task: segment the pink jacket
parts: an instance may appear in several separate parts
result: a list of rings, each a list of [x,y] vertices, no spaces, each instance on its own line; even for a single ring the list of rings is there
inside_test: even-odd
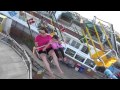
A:
[[[51,45],[53,49],[56,49],[64,47],[63,46],[57,42],[51,42]]]

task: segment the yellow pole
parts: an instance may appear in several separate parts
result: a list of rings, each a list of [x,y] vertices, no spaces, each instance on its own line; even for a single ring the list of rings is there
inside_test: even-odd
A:
[[[90,50],[90,46],[89,46],[87,38],[86,38],[84,30],[82,30],[82,33],[84,37],[87,44],[88,49],[90,54],[90,58],[92,55]],[[80,22],[81,24],[83,21],[83,19],[81,19]],[[82,21],[82,22],[81,23],[81,21]]]
[[[88,49],[90,53],[90,57],[93,59],[94,59],[94,63],[95,62],[97,62],[97,60],[99,57],[99,56],[94,43],[91,36],[87,27],[86,26],[86,30],[89,35],[91,41],[93,46],[98,58],[95,59],[96,58],[92,58],[91,56],[92,56],[88,42],[87,37],[86,39],[85,34],[83,30],[82,31],[83,36],[84,36],[87,43]],[[103,66],[105,66],[104,62],[103,61],[102,59]],[[101,60],[100,59],[100,61],[101,61]]]
[[[100,40],[100,37],[98,33],[95,25],[94,26],[95,32],[97,36],[101,49],[103,52],[104,49]]]
[[[2,25],[2,24],[0,24],[0,32],[2,32],[2,28],[3,30]]]
[[[100,25],[102,28],[103,33],[104,33],[108,43],[111,49],[112,49],[112,46],[109,40],[108,41],[108,36],[107,35],[101,22],[99,20],[100,24]]]
[[[53,24],[53,20],[51,18],[51,20],[52,27],[53,25],[55,30],[55,26]],[[54,33],[54,30],[53,31]]]
[[[105,68],[105,64],[104,61],[99,58],[100,57],[97,51],[94,43],[92,39],[92,37],[89,32],[88,28],[86,26],[86,29],[91,41],[95,51],[97,55],[97,56],[96,60],[94,57],[94,59],[96,63],[98,58],[102,63]]]
[[[93,46],[96,53],[97,53],[97,57],[99,57],[99,56],[94,43],[91,36],[87,27],[86,26],[86,30],[89,36]]]
[[[91,58],[92,53],[91,55],[90,47],[88,43],[88,41],[83,30],[82,29],[82,33],[86,41],[87,45],[90,55]]]

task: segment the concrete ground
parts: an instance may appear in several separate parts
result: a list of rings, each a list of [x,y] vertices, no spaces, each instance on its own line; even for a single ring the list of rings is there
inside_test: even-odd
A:
[[[92,79],[92,78],[84,73],[81,73],[74,70],[76,69],[72,68],[71,68],[60,62],[60,66],[64,73],[64,77],[63,75],[61,76],[58,71],[56,67],[51,70],[55,71],[53,72],[59,76],[63,77],[65,79]]]
[[[27,69],[25,65],[25,64],[20,56],[9,46],[4,43],[0,40],[0,79],[27,79],[28,77]],[[0,38],[1,40],[1,36]]]

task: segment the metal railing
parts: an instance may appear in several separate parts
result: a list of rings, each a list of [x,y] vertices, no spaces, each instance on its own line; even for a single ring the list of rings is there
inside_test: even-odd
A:
[[[22,59],[25,64],[27,68],[28,75],[28,79],[32,79],[32,64],[30,58],[24,49],[13,39],[11,37],[0,32],[1,40],[2,41],[6,44],[10,46]]]
[[[98,71],[96,71],[94,76],[92,76],[96,79],[109,79],[106,75]]]

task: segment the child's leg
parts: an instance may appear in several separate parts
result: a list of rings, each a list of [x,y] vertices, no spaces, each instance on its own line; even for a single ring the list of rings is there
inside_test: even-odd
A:
[[[59,51],[61,52],[63,59],[65,57],[64,53],[63,48],[59,48]]]
[[[64,60],[65,62],[66,60],[66,59],[63,48],[59,48],[59,50],[61,53]]]
[[[56,55],[59,59],[59,54],[57,49],[54,49]]]

